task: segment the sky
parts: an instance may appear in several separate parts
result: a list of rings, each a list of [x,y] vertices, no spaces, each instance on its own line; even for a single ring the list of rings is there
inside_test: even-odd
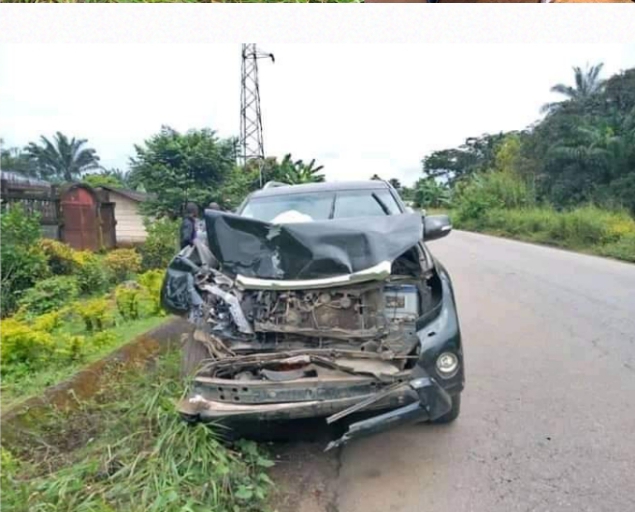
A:
[[[467,137],[524,128],[539,119],[542,104],[560,99],[549,90],[554,83],[573,83],[572,67],[604,62],[604,77],[635,66],[635,45],[531,44],[478,44],[292,45],[259,43],[259,49],[275,54],[275,63],[259,61],[260,87],[266,156],[283,157],[287,152],[306,161],[315,158],[329,180],[368,179],[375,173],[385,179],[396,178],[408,186],[421,176],[421,159],[432,151],[459,146]],[[98,151],[103,167],[126,169],[135,148],[166,124],[179,131],[209,126],[222,137],[239,136],[241,48],[239,44],[0,44],[0,134],[5,147],[22,146],[58,131],[85,140]]]

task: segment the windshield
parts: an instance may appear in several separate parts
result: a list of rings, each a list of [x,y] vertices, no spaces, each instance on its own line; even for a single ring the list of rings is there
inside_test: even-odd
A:
[[[242,216],[266,222],[281,223],[302,222],[324,220],[335,218],[343,218],[377,216],[393,215],[401,213],[398,205],[391,193],[386,189],[341,191],[280,195],[268,197],[253,198],[247,203],[242,212]]]

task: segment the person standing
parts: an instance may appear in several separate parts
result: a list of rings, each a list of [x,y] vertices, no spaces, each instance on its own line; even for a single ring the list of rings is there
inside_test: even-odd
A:
[[[186,206],[185,215],[181,224],[180,231],[180,247],[182,249],[193,244],[196,237],[196,224],[198,216],[198,208],[196,204],[189,202]]]

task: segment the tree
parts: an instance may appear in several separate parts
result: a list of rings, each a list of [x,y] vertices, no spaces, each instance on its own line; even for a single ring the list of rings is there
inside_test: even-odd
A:
[[[398,191],[402,189],[402,186],[398,178],[392,178],[388,180],[388,182],[394,189]]]
[[[212,201],[221,202],[220,190],[224,182],[234,167],[235,157],[235,139],[219,139],[215,132],[209,129],[191,130],[183,134],[165,125],[159,133],[146,140],[143,145],[135,145],[135,155],[131,160],[130,182],[136,186],[141,186],[153,196],[142,205],[146,213],[155,215],[166,214],[174,216],[180,214],[186,202],[193,202],[202,207]]]
[[[374,175],[369,179],[374,180],[380,180],[381,182],[382,178],[376,174],[372,174]]]
[[[50,179],[58,181],[73,181],[86,171],[99,168],[99,157],[94,149],[84,147],[88,140],[70,138],[58,131],[52,141],[43,136],[41,138],[41,145],[32,142],[26,147],[25,151],[37,164],[40,176],[45,179]]]
[[[542,108],[542,112],[553,112],[561,108],[568,102],[574,104],[581,104],[600,92],[606,83],[598,78],[603,66],[603,62],[592,66],[587,66],[584,70],[577,66],[573,68],[575,86],[570,86],[563,84],[557,84],[552,87],[551,91],[562,95],[566,97],[565,101],[545,104]]]
[[[24,151],[19,148],[12,147],[0,150],[0,169],[3,171],[7,171],[16,173],[26,177],[39,178],[39,174],[36,162]]]
[[[448,187],[440,184],[433,178],[423,178],[418,180],[414,188],[414,206],[421,208],[428,208],[426,207],[437,208],[449,206],[450,200],[450,192]]]
[[[266,158],[263,163],[263,182],[276,181],[291,184],[298,184],[324,181],[324,176],[319,173],[323,167],[315,165],[315,159],[306,164],[301,160],[293,160],[291,154],[287,154],[280,163],[275,157]],[[219,203],[226,208],[236,208],[248,194],[260,188],[260,183],[258,161],[252,160],[244,166],[235,166],[227,176],[219,193],[221,199]]]
[[[297,184],[319,182],[325,181],[324,175],[318,173],[324,168],[320,166],[315,167],[315,158],[306,164],[301,160],[292,161],[291,154],[287,154],[280,163],[277,170],[276,168],[272,173],[281,177],[281,181],[290,184]]]
[[[113,169],[103,169],[97,173],[92,173],[84,175],[82,181],[87,184],[93,187],[108,186],[118,188],[128,188],[135,189],[130,182],[130,174],[119,169],[115,168]]]
[[[217,201],[223,208],[234,209],[238,207],[247,195],[259,188],[259,174],[257,165],[249,164],[246,166],[235,166],[227,175],[218,193],[219,197]]]
[[[498,134],[485,134],[479,137],[470,137],[460,147],[433,152],[422,160],[423,173],[427,178],[440,179],[452,185],[454,181],[458,180],[473,173],[479,172],[492,167],[498,146],[507,134],[500,133]]]
[[[122,182],[114,176],[109,174],[103,173],[95,173],[93,174],[88,174],[83,177],[82,182],[94,188],[102,186],[107,186],[117,188],[123,188]]]
[[[403,186],[399,192],[402,199],[406,202],[410,202],[414,201],[415,188],[411,187]]]
[[[552,90],[564,94],[568,99],[553,106],[544,118],[522,131],[491,135],[468,139],[461,146],[434,152],[422,159],[424,177],[449,185],[455,207],[463,205],[465,211],[486,211],[488,207],[513,208],[544,202],[559,208],[570,207],[590,202],[609,207],[625,207],[635,213],[635,69],[626,70],[602,81],[599,76],[603,65],[599,64],[585,70],[574,68],[575,86],[556,85]],[[434,187],[430,183],[417,187],[419,202],[429,201]]]

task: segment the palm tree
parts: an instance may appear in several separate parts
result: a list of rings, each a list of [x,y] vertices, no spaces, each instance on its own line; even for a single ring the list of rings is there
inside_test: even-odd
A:
[[[94,149],[82,147],[88,142],[84,139],[70,139],[61,132],[57,132],[51,141],[45,137],[41,136],[41,145],[32,142],[25,149],[26,153],[37,162],[41,176],[45,178],[51,178],[66,181],[73,181],[86,171],[99,168],[99,158]]]
[[[599,75],[603,67],[603,62],[592,66],[587,66],[585,70],[577,66],[573,68],[575,83],[574,87],[563,84],[557,84],[552,87],[551,91],[562,95],[566,97],[565,101],[545,104],[540,111],[550,113],[562,107],[562,105],[568,102],[577,103],[583,102],[601,91],[605,85],[605,81],[599,79]]]
[[[614,177],[609,175],[615,174],[619,175],[627,169],[630,145],[628,134],[618,136],[610,126],[578,126],[575,133],[575,141],[563,141],[554,145],[549,149],[548,154],[553,157],[575,162],[581,167],[587,167],[594,171],[595,175],[604,170],[608,175],[602,180],[597,176],[598,181],[607,181]]]
[[[325,181],[324,175],[318,173],[323,169],[323,166],[319,166],[315,167],[315,159],[311,160],[307,165],[301,159],[294,162],[291,159],[291,155],[287,154],[280,164],[280,170],[279,172],[283,177],[284,182],[291,184],[297,184],[319,182]]]

